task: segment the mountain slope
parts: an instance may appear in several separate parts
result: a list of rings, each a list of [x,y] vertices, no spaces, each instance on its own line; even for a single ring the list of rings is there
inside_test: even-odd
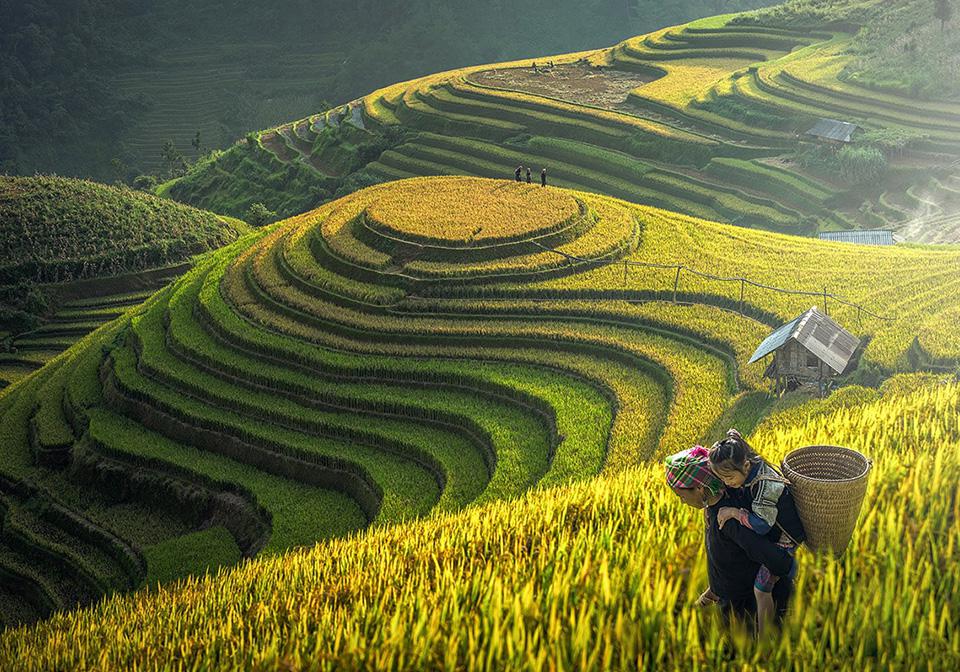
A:
[[[0,178],[0,313],[0,326],[4,329],[0,359],[0,385],[15,382],[104,322],[114,319],[127,307],[143,300],[156,288],[183,271],[192,256],[218,248],[248,229],[241,221],[227,221],[215,215],[140,192],[60,177]]]
[[[957,242],[960,236],[955,216],[960,202],[956,164],[960,156],[960,106],[951,102],[920,102],[908,96],[865,88],[845,72],[855,64],[851,52],[862,38],[852,25],[823,19],[819,29],[795,27],[775,11],[716,17],[630,39],[611,48],[539,59],[496,64],[456,70],[386,87],[342,107],[255,134],[195,167],[189,174],[164,189],[168,196],[217,211],[238,215],[256,201],[287,216],[372,183],[415,175],[461,174],[508,177],[517,165],[549,168],[551,179],[560,185],[590,190],[705,218],[800,235],[854,228],[890,228],[918,242]],[[848,120],[860,128],[850,145],[839,149],[805,134],[821,118]]]
[[[629,34],[713,13],[709,0],[684,0],[647,10],[648,3],[617,0],[558,0],[546,11],[532,11],[522,5],[494,0],[482,2],[418,0],[410,2],[311,2],[287,0],[266,4],[245,0],[219,0],[201,3],[178,0],[148,4],[101,0],[3,0],[0,4],[0,172],[29,175],[39,171],[111,181],[178,168],[177,151],[192,160],[199,155],[192,144],[199,130],[200,154],[226,146],[246,132],[319,111],[325,102],[348,100],[387,83],[440,69],[611,42]],[[731,10],[767,5],[769,0],[733,0]],[[173,143],[170,161],[164,160],[164,144]]]
[[[231,572],[125,598],[0,635],[0,657],[26,667],[148,667],[177,650],[186,664],[219,667],[483,667],[490,661],[519,667],[528,655],[548,666],[636,668],[638,658],[671,668],[693,659],[723,669],[755,664],[910,668],[910,645],[925,651],[924,663],[949,665],[957,583],[949,568],[935,581],[916,581],[912,599],[942,605],[920,624],[910,604],[894,605],[892,587],[917,572],[915,554],[946,564],[957,533],[954,497],[958,388],[936,376],[900,377],[880,391],[853,387],[770,418],[753,438],[771,460],[800,444],[833,441],[865,451],[876,464],[866,512],[845,562],[804,556],[796,608],[782,637],[721,654],[726,629],[688,605],[704,584],[701,523],[662,485],[662,456],[708,437],[762,397],[761,364],[745,364],[753,348],[773,326],[803,309],[824,281],[846,293],[826,296],[830,314],[868,340],[863,367],[908,368],[921,351],[952,366],[960,359],[960,341],[948,326],[957,308],[957,251],[864,248],[747,231],[581,192],[471,177],[411,179],[373,188],[258,232],[208,258],[189,274],[0,398],[2,497],[7,522],[0,544],[2,614],[24,622],[53,604],[88,603],[97,580],[117,591],[140,581],[195,574],[239,556],[267,555],[355,531],[354,537],[251,562]],[[53,543],[64,536],[29,516],[38,502],[66,508],[116,545]],[[125,549],[126,574],[94,554]],[[738,274],[752,281],[740,305]],[[702,650],[689,648],[693,631],[706,642]],[[816,269],[793,262],[816,257]]]

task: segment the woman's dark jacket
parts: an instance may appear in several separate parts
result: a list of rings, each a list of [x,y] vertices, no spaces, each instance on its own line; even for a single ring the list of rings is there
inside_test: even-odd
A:
[[[741,614],[755,612],[754,581],[761,565],[766,565],[772,574],[781,577],[774,588],[773,595],[779,611],[784,611],[792,589],[792,581],[788,577],[794,561],[790,554],[776,545],[775,540],[780,533],[775,527],[767,537],[761,537],[735,520],[730,520],[721,530],[717,524],[717,513],[721,507],[748,508],[752,499],[747,489],[728,490],[718,503],[706,509],[707,519],[705,537],[710,587],[727,608]]]

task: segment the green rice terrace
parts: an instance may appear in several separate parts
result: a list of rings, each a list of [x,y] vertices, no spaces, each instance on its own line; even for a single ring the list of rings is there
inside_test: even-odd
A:
[[[960,99],[949,81],[938,94],[922,67],[947,78],[950,22],[939,2],[793,0],[781,6],[672,26],[591,51],[459,69],[394,84],[332,109],[248,136],[151,193],[55,177],[0,179],[0,670],[821,670],[960,670],[960,381]],[[773,466],[800,446],[844,447],[863,454],[865,494],[844,553],[797,549],[788,611],[755,633],[716,586],[723,514],[754,539],[748,511],[723,504],[744,496],[710,457],[675,493],[671,460],[693,446],[711,446],[733,426]],[[737,541],[749,605],[760,611],[755,565],[784,578]],[[819,237],[879,229],[897,244],[865,245]],[[780,368],[790,365],[818,371],[816,383],[789,385]],[[931,43],[888,48],[899,27]],[[797,334],[807,328],[828,353],[806,349]],[[686,505],[699,493],[705,514]],[[257,212],[257,227],[235,219]],[[709,478],[722,493],[710,501]]]
[[[960,242],[957,208],[960,190],[960,103],[923,101],[901,92],[864,87],[847,75],[858,39],[855,23],[842,30],[821,16],[815,29],[793,15],[761,10],[757,13],[715,17],[629,39],[609,49],[450,71],[395,85],[326,112],[252,135],[224,153],[198,165],[185,177],[163,188],[165,195],[239,217],[257,200],[283,215],[297,214],[333,197],[376,182],[426,175],[510,176],[517,165],[548,168],[551,184],[605,194],[698,217],[797,235],[852,229],[887,229],[912,242]],[[806,134],[822,118],[856,125],[851,143],[837,142]]]
[[[844,296],[826,296],[831,314],[870,339],[859,367],[888,374],[960,361],[960,339],[947,326],[957,312],[960,253],[899,248],[868,256],[861,247],[732,228],[594,194],[477,178],[419,178],[376,187],[246,236],[199,262],[193,270],[134,309],[93,332],[0,398],[3,456],[0,483],[6,515],[0,549],[3,620],[8,626],[126,590],[386,524],[519,495],[527,490],[622,471],[679,446],[693,444],[738,414],[757,415],[769,404],[759,366],[745,360],[770,327],[801,313],[815,298],[767,289],[773,282],[796,291],[843,288]],[[503,214],[527,207],[538,219],[517,221]],[[815,269],[805,264],[812,254],[822,259]]]
[[[90,182],[52,177],[21,178],[0,176],[0,332],[0,387],[16,382],[91,331],[139,303],[172,278],[187,270],[191,256],[219,248],[249,228],[237,220],[228,221],[215,215],[127,189],[123,190]]]
[[[248,128],[275,122],[295,110],[308,111],[322,100],[321,92],[332,88],[333,76],[344,55],[328,42],[319,48],[309,44],[300,49],[273,56],[276,45],[249,43],[220,45],[218,50],[206,45],[159,55],[155,63],[127,67],[117,73],[114,86],[119,95],[148,101],[146,108],[120,138],[126,153],[137,158],[138,167],[154,171],[161,170],[161,148],[166,141],[174,140],[181,150],[194,159],[197,152],[189,147],[189,140],[198,132],[206,146],[224,146],[233,140],[222,119],[227,118]],[[260,68],[250,67],[251,52],[273,60]]]

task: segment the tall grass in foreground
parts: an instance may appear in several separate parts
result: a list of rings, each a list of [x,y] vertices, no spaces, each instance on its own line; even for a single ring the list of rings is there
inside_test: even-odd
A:
[[[665,488],[659,462],[567,487],[532,491],[517,500],[474,507],[463,512],[385,528],[279,557],[253,561],[215,577],[192,580],[173,588],[110,599],[101,605],[0,635],[0,669],[558,669],[779,669],[818,670],[957,669],[960,664],[960,592],[957,483],[960,478],[960,386],[929,382],[916,391],[895,390],[856,406],[789,413],[789,425],[766,422],[752,440],[774,459],[787,448],[817,441],[840,443],[865,451],[876,463],[863,514],[850,548],[840,561],[803,552],[795,600],[783,634],[755,644],[741,633],[725,629],[713,612],[697,610],[691,603],[706,583],[701,518]]]

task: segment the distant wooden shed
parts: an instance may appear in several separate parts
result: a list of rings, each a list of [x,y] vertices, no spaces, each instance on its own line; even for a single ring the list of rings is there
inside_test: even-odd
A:
[[[815,307],[772,332],[759,346],[750,359],[751,364],[773,353],[775,357],[763,375],[776,381],[777,394],[800,384],[816,383],[823,390],[825,381],[844,372],[860,344],[860,340]]]
[[[836,144],[846,144],[852,142],[856,133],[862,129],[856,123],[841,121],[832,119],[820,118],[813,127],[806,131],[805,136],[821,141]]]
[[[897,241],[893,231],[877,229],[875,230],[858,230],[842,231],[822,232],[818,234],[818,239],[836,242],[847,242],[857,244],[883,246],[894,245]]]

